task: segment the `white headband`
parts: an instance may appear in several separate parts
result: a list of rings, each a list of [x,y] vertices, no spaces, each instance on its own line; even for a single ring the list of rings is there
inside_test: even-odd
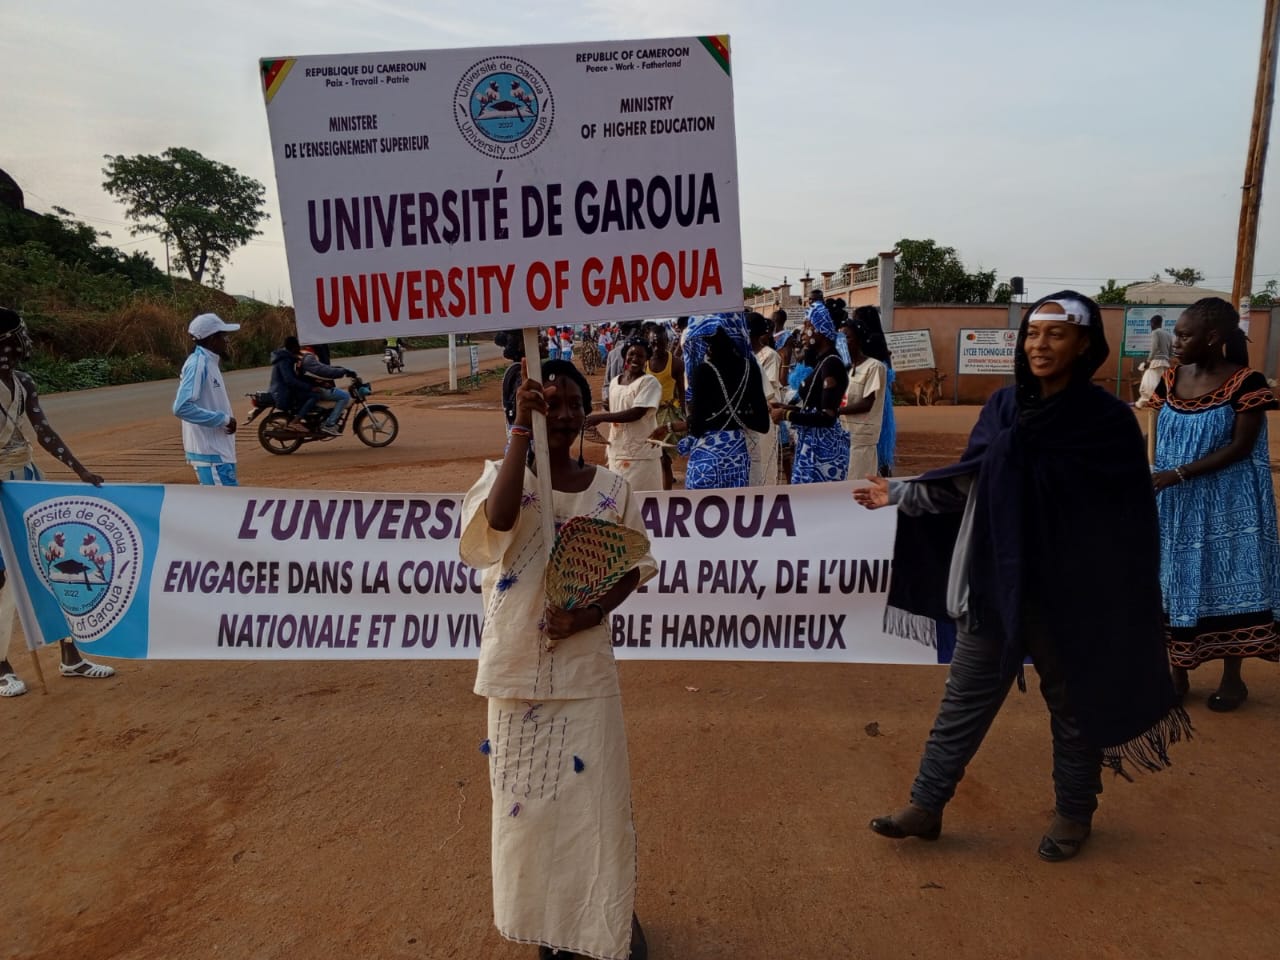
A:
[[[1074,299],[1061,299],[1059,300],[1046,300],[1038,306],[1042,307],[1048,304],[1055,304],[1062,308],[1063,313],[1053,313],[1033,312],[1029,318],[1029,322],[1044,321],[1064,322],[1082,326],[1091,326],[1090,313],[1083,303]]]

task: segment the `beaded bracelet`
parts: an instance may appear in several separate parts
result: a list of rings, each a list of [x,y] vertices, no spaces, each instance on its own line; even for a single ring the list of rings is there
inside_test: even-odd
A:
[[[1179,465],[1180,466],[1175,466],[1174,471],[1177,476],[1180,483],[1186,482],[1187,478],[1183,466]]]
[[[510,435],[513,437],[517,437],[532,438],[532,432],[531,428],[513,424],[509,429]]]

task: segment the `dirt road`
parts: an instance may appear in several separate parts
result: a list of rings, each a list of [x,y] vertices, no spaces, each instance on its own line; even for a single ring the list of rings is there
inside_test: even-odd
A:
[[[1038,862],[1034,850],[1052,809],[1048,715],[1037,694],[1012,695],[950,808],[939,843],[891,842],[869,833],[866,820],[903,802],[940,693],[943,667],[622,663],[640,853],[639,908],[655,959],[1066,958],[1270,957],[1280,946],[1273,915],[1280,890],[1280,829],[1271,813],[1279,764],[1280,686],[1275,666],[1248,664],[1251,699],[1236,715],[1212,715],[1203,704],[1217,677],[1193,676],[1196,741],[1176,749],[1174,769],[1130,783],[1108,779],[1093,838],[1078,860],[1056,866]],[[41,655],[53,691],[0,702],[6,733],[0,752],[0,955],[31,960],[454,958],[531,959],[535,950],[502,942],[491,924],[483,702],[470,693],[473,665],[120,663],[118,678],[98,682],[58,679],[52,650]],[[403,490],[463,490],[503,442],[495,386],[465,397],[392,396],[404,432],[393,447],[374,452],[347,438],[281,458],[242,443],[242,481],[273,486]],[[171,416],[86,429],[53,415],[84,461],[112,479],[190,483]],[[901,441],[905,460],[923,467],[956,454],[975,410],[902,410]]]

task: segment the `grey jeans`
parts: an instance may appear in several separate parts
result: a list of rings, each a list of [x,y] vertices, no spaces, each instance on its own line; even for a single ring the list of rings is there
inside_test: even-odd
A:
[[[949,801],[1005,699],[1014,678],[1003,672],[1001,643],[960,627],[940,709],[924,749],[918,775],[910,792],[913,804],[939,814]],[[1088,824],[1097,806],[1097,796],[1101,791],[1101,752],[1085,742],[1069,708],[1066,695],[1066,678],[1056,650],[1035,617],[1023,618],[1025,644],[1040,677],[1040,688],[1050,712],[1053,747],[1053,775],[1057,813],[1070,820]]]

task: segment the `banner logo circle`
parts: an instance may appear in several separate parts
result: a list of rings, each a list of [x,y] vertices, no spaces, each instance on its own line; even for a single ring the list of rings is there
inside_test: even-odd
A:
[[[554,120],[554,99],[550,86],[540,72],[526,61],[514,57],[501,56],[487,58],[472,65],[462,76],[455,90],[455,122],[464,140],[481,153],[496,159],[516,159],[530,154],[544,143],[551,131]]]
[[[142,567],[142,535],[132,520],[112,503],[94,498],[65,497],[42,502],[25,512],[31,561],[42,582],[64,613],[74,640],[89,644],[101,638],[126,615],[136,594]]]

